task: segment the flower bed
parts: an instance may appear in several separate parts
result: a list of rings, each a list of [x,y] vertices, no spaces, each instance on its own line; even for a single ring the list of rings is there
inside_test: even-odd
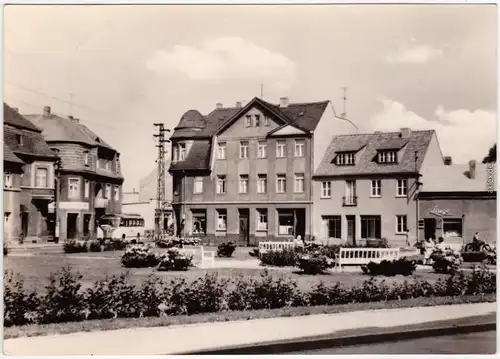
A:
[[[188,269],[193,266],[193,256],[184,254],[177,248],[169,248],[166,253],[160,257],[159,264],[157,269],[160,271],[184,271]]]
[[[137,245],[132,245],[126,248],[125,252],[121,258],[122,265],[128,268],[137,268],[152,267],[157,266],[160,260],[151,250],[148,246],[144,245],[139,245],[135,244]]]
[[[483,268],[474,268],[472,273],[457,272],[435,282],[418,279],[413,283],[406,282],[389,285],[384,281],[372,277],[364,282],[350,287],[344,287],[339,284],[327,285],[320,283],[308,290],[300,290],[295,281],[273,275],[266,272],[258,279],[241,276],[229,279],[220,279],[215,274],[203,276],[190,283],[183,278],[175,278],[165,282],[158,278],[150,277],[139,286],[132,285],[125,275],[109,277],[96,283],[84,292],[81,287],[81,276],[64,267],[61,271],[51,277],[44,294],[24,288],[22,278],[16,277],[9,272],[5,273],[4,307],[4,323],[6,327],[25,324],[56,323],[94,319],[122,317],[139,317],[219,312],[224,311],[280,308],[398,300],[425,297],[435,297],[477,295],[496,293],[496,274]]]
[[[193,237],[191,238],[182,238],[170,236],[161,236],[163,237],[155,241],[157,247],[162,248],[166,248],[179,247],[185,245],[197,245],[201,244],[201,240],[198,238]]]
[[[400,258],[400,259],[389,261],[383,260],[379,263],[371,262],[366,265],[362,265],[361,268],[364,273],[367,274],[376,276],[377,275],[390,276],[401,275],[406,276],[410,275],[414,273],[416,269],[416,261],[405,258]]]
[[[430,256],[430,258],[433,263],[432,265],[435,272],[448,274],[456,272],[459,268],[463,261],[461,253],[450,248],[443,249],[439,248],[435,248]]]
[[[322,253],[318,250],[319,251],[313,251],[299,256],[297,260],[297,265],[304,273],[309,274],[322,274],[325,270],[333,267],[335,263],[333,259],[329,257]]]

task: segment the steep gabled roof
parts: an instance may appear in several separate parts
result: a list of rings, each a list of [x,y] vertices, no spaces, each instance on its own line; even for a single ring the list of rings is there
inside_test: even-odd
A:
[[[333,138],[314,176],[336,176],[378,174],[405,173],[412,173],[419,172],[429,145],[434,134],[433,130],[427,131],[412,131],[408,138],[401,138],[401,132],[391,132],[367,134],[340,135]],[[373,161],[379,150],[388,149],[388,144],[390,149],[397,149],[400,145],[399,162],[392,164],[379,164]],[[342,152],[355,151],[359,148],[354,165],[346,166],[339,166],[332,162],[337,153]],[[419,153],[415,164],[415,152]]]
[[[23,161],[13,153],[11,149],[4,143],[3,147],[4,149],[4,162],[7,162],[19,164],[24,164],[25,162]]]
[[[73,142],[85,144],[92,146],[98,146],[115,151],[117,151],[99,137],[86,126],[82,124],[77,120],[73,119],[64,118],[54,114],[44,115],[34,114],[36,115],[25,115],[25,117],[33,121],[42,129],[44,138],[48,142]]]
[[[22,115],[5,103],[4,104],[4,123],[20,129],[24,129],[36,132],[40,132],[42,130],[37,127],[30,121]]]

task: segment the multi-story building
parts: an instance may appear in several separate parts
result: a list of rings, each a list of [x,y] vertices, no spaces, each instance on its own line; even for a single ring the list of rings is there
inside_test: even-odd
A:
[[[418,221],[418,204],[416,197],[425,178],[422,173],[427,166],[444,167],[444,161],[435,131],[414,131],[404,127],[400,132],[361,134],[333,137],[329,146],[314,177],[314,236],[320,239],[334,238],[353,243],[372,238],[386,238],[391,245],[404,244],[406,229],[414,236],[418,235],[417,227]]]
[[[64,239],[95,235],[99,219],[105,214],[114,214],[121,213],[121,204],[123,179],[121,172],[118,152],[77,119],[72,117],[64,118],[52,113],[50,107],[46,106],[41,115],[26,115],[43,130],[42,134],[49,145],[61,158],[62,166],[59,177],[59,190],[57,204],[58,231],[59,238]]]
[[[496,227],[497,223],[496,174],[496,164],[492,163],[486,164],[477,164],[472,160],[467,164],[451,164],[451,158],[446,166],[430,166],[425,169],[424,176],[425,180],[418,196],[419,206],[419,219],[418,230],[421,238],[434,238],[443,237],[445,242],[458,247],[471,241],[475,233],[479,232],[481,239],[492,243],[496,243],[497,233]]]
[[[255,97],[243,107],[239,102],[235,107],[225,108],[220,104],[209,114],[204,116],[194,109],[184,114],[170,139],[172,144],[172,163],[169,170],[173,177],[173,208],[179,235],[197,235],[212,243],[230,240],[241,245],[255,245],[260,238],[291,238],[295,236],[309,237],[312,231],[312,209],[313,189],[311,185],[312,174],[320,162],[333,134],[354,132],[354,126],[349,122],[336,117],[328,101],[311,103],[289,103],[288,98],[282,98],[279,105],[271,104]]]
[[[49,204],[54,201],[54,165],[58,156],[52,151],[44,140],[40,129],[27,119],[18,113],[17,109],[9,107],[4,102],[4,235],[7,240],[17,240],[21,235],[29,240],[34,239],[48,239],[53,238],[55,226],[55,217],[49,213]]]

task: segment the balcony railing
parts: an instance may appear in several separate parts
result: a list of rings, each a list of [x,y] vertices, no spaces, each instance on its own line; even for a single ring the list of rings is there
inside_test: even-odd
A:
[[[343,206],[357,206],[357,196],[344,196],[343,199]]]
[[[94,207],[97,208],[107,208],[109,199],[105,198],[95,198]]]

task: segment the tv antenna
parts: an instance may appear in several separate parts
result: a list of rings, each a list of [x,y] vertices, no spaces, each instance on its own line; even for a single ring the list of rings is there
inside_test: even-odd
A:
[[[346,107],[347,97],[347,87],[343,87],[343,98],[342,96],[343,104],[343,110],[341,114],[340,113],[340,117],[346,119],[347,117]]]

